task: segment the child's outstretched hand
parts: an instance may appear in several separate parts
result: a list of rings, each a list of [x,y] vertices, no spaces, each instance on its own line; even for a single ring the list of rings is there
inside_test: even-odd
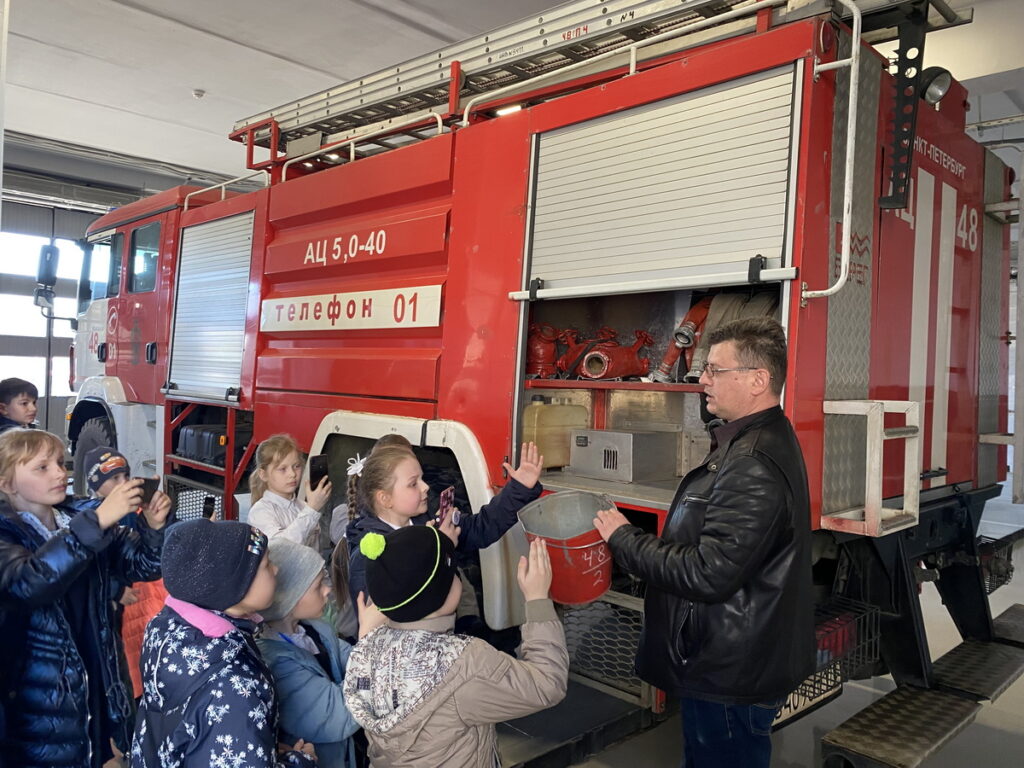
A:
[[[543,468],[543,456],[539,454],[537,447],[533,441],[522,445],[519,466],[517,470],[507,463],[503,463],[503,468],[509,476],[528,488],[532,488],[538,481]]]
[[[359,629],[358,635],[358,639],[362,639],[376,629],[386,623],[386,617],[364,593],[360,591],[357,596],[357,609]]]
[[[166,494],[158,490],[154,494],[150,502],[144,509],[143,513],[149,527],[154,530],[160,530],[165,526],[171,509],[171,500]]]
[[[96,514],[101,529],[105,530],[116,524],[126,515],[140,506],[142,495],[142,480],[138,478],[131,478],[116,487],[106,498],[96,510]]]
[[[526,601],[548,598],[552,577],[551,566],[546,543],[543,539],[537,538],[530,543],[529,558],[521,556],[518,566],[518,583]]]
[[[308,506],[317,511],[322,509],[331,495],[332,486],[327,476],[324,476],[318,485],[315,489],[310,489],[307,482],[306,502]]]

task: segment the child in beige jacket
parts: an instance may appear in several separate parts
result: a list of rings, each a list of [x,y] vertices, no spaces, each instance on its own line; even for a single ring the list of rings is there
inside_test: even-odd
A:
[[[367,587],[377,609],[367,609],[361,593],[359,597],[361,638],[349,657],[344,686],[346,705],[368,735],[370,761],[375,768],[498,767],[495,723],[550,708],[565,697],[569,663],[563,628],[547,595],[551,581],[550,563],[544,543],[536,540],[519,564],[518,581],[527,603],[518,660],[499,652],[480,639],[452,634],[462,584],[456,573],[453,541],[433,527],[409,526],[385,535],[368,533],[359,544],[367,559]]]

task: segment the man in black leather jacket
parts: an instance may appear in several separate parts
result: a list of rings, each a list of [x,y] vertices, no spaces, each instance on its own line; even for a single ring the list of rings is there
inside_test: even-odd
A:
[[[710,350],[700,382],[704,385],[708,411],[721,421],[711,426],[712,448],[706,460],[681,480],[660,537],[645,533],[614,509],[599,512],[595,524],[620,565],[646,582],[645,619],[637,659],[639,677],[681,698],[686,768],[768,768],[771,754],[770,727],[787,695],[813,671],[815,648],[811,586],[809,499],[805,465],[793,428],[779,406],[787,360],[784,330],[770,318],[745,318],[709,332]]]

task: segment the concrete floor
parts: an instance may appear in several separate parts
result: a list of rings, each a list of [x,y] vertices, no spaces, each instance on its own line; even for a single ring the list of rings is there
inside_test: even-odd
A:
[[[1024,764],[1024,680],[1023,676],[994,702],[985,704],[974,722],[940,752],[923,763],[921,768],[963,768],[967,766],[994,768]],[[817,768],[820,764],[820,741],[823,735],[892,689],[894,685],[890,677],[848,684],[839,698],[774,734],[772,768]],[[617,744],[579,764],[580,768],[653,768],[663,766],[678,766],[681,760],[680,719],[675,715],[654,728]],[[933,660],[959,644],[961,640],[933,585],[925,583],[922,595],[922,605]],[[1024,540],[1015,548],[1014,559],[1017,569],[1011,582],[994,592],[989,598],[993,617],[1015,603],[1024,603]],[[989,503],[983,523],[993,532],[1017,520],[1024,525],[1024,507],[1011,505],[1005,493],[1003,498]]]

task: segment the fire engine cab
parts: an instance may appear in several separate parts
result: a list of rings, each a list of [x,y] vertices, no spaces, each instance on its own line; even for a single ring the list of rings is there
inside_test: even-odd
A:
[[[798,432],[811,485],[819,671],[791,696],[782,719],[832,699],[850,678],[890,673],[898,688],[823,738],[828,765],[914,765],[953,736],[1024,670],[1024,606],[993,619],[986,594],[1009,572],[1009,543],[979,540],[980,517],[1006,477],[1009,229],[989,212],[1009,199],[1012,171],[964,132],[968,93],[946,71],[921,67],[933,0],[573,0],[544,14],[239,121],[230,136],[244,146],[251,175],[211,188],[175,188],[104,215],[88,231],[74,363],[77,398],[67,409],[79,483],[82,457],[93,445],[115,444],[141,474],[159,474],[184,518],[212,503],[224,518],[246,513],[248,473],[256,445],[271,434],[288,431],[309,454],[328,454],[336,504],[343,502],[347,462],[388,432],[408,437],[424,465],[458,473],[474,510],[504,484],[501,466],[525,440],[538,440],[547,456],[544,487],[606,493],[637,526],[660,532],[678,479],[707,453],[698,373],[704,332],[739,315],[773,315],[786,327],[790,353],[783,407]],[[643,585],[617,572],[604,599],[564,610],[575,679],[650,713],[665,701],[633,676],[632,658],[642,620]],[[525,540],[516,530],[480,555],[485,619],[496,630],[524,619],[512,567]],[[934,581],[964,641],[940,660],[930,656],[917,594],[922,581]],[[893,63],[871,46],[883,38],[900,40]],[[892,723],[918,739],[892,741]]]

